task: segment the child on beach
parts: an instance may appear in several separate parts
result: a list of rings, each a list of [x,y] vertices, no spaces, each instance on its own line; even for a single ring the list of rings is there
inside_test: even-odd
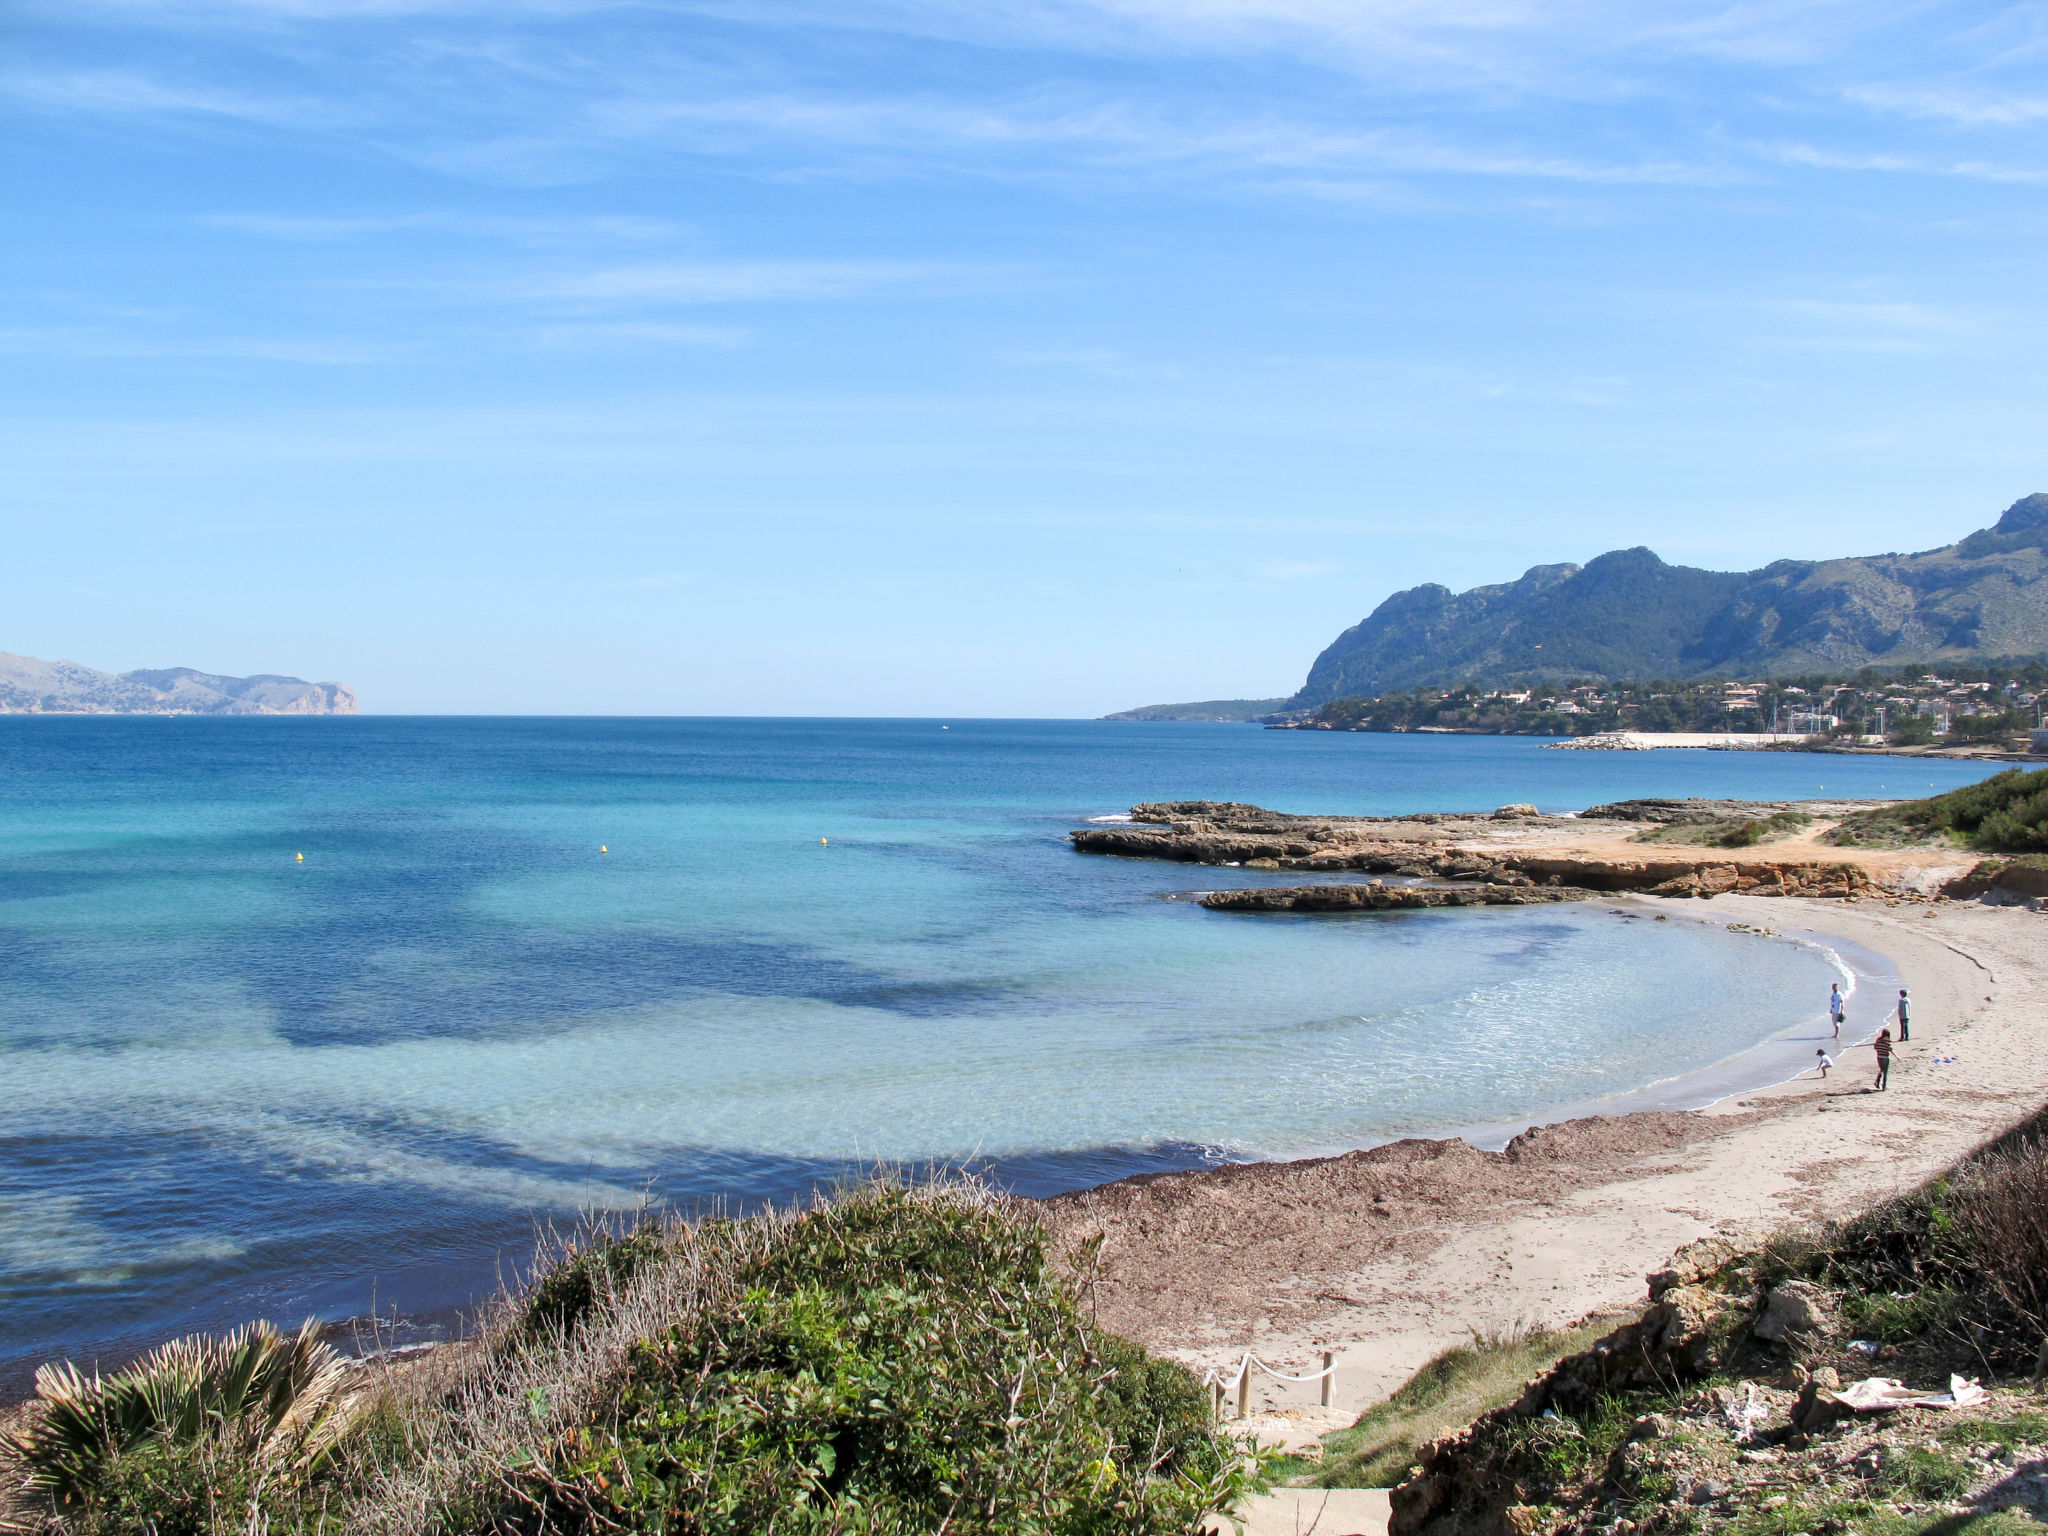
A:
[[[1909,1014],[1909,997],[1907,989],[1901,987],[1896,1012],[1899,1028],[1898,1042],[1905,1043],[1910,1039]]]
[[[1819,1073],[1822,1079],[1826,1079],[1833,1061],[1824,1048],[1816,1050]]]
[[[1873,1045],[1877,1060],[1877,1075],[1873,1085],[1873,1091],[1884,1091],[1888,1086],[1888,1077],[1893,1055],[1893,1044],[1890,1029],[1882,1029]]]

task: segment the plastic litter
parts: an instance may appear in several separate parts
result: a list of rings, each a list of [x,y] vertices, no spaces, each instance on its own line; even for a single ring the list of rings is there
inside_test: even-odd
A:
[[[1977,1405],[1988,1399],[1989,1393],[1975,1381],[1952,1375],[1948,1393],[1915,1392],[1896,1380],[1887,1378],[1867,1378],[1848,1385],[1835,1394],[1837,1399],[1858,1412],[1877,1412],[1909,1407],[1950,1409]]]
[[[1755,1383],[1747,1383],[1747,1401],[1741,1406],[1730,1404],[1723,1410],[1737,1444],[1754,1441],[1761,1423],[1768,1415],[1770,1407],[1757,1401]]]

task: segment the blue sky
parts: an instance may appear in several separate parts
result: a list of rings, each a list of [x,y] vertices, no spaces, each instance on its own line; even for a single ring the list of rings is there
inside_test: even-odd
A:
[[[0,15],[0,499],[7,521],[0,648],[114,669],[178,664],[348,680],[377,711],[1081,715],[1158,700],[1287,693],[1320,647],[1394,589],[1433,579],[1460,588],[1631,543],[1716,567],[1944,544],[2048,483],[2048,6],[1770,0],[912,0],[609,4],[576,0],[13,0]]]

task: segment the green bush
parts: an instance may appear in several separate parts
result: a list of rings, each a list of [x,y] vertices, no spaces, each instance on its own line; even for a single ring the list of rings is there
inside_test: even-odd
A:
[[[996,1209],[923,1200],[883,1188],[841,1201],[785,1228],[776,1244],[738,1265],[733,1302],[679,1320],[635,1349],[615,1407],[575,1433],[519,1489],[545,1530],[719,1533],[960,1530],[1017,1533],[1167,1532],[1191,1529],[1215,1502],[1244,1483],[1235,1445],[1212,1434],[1201,1389],[1187,1370],[1085,1328],[1070,1288],[1049,1270],[1040,1232]]]
[[[1784,838],[1811,824],[1813,818],[1808,814],[1795,811],[1781,811],[1764,818],[1732,818],[1674,822],[1635,834],[1630,840],[1642,843],[1662,843],[1731,848],[1750,847]]]
[[[2021,852],[2048,849],[2048,768],[2031,771],[2013,767],[1978,783],[1941,795],[1851,814],[1823,839],[1839,846],[1891,846],[1946,837],[1989,851]]]

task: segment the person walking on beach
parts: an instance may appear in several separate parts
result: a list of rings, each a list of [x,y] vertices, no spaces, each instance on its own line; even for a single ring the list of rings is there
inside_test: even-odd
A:
[[[1896,1013],[1899,1026],[1898,1042],[1902,1044],[1910,1040],[1909,1012],[1909,997],[1907,989],[1901,987]]]
[[[1889,1029],[1882,1029],[1876,1039],[1873,1046],[1877,1059],[1877,1075],[1873,1085],[1874,1091],[1882,1091],[1888,1088],[1888,1077],[1893,1055],[1893,1043]]]
[[[1829,1010],[1835,1036],[1839,1038],[1845,1013],[1845,1001],[1837,984],[1832,984],[1829,1002]]]

